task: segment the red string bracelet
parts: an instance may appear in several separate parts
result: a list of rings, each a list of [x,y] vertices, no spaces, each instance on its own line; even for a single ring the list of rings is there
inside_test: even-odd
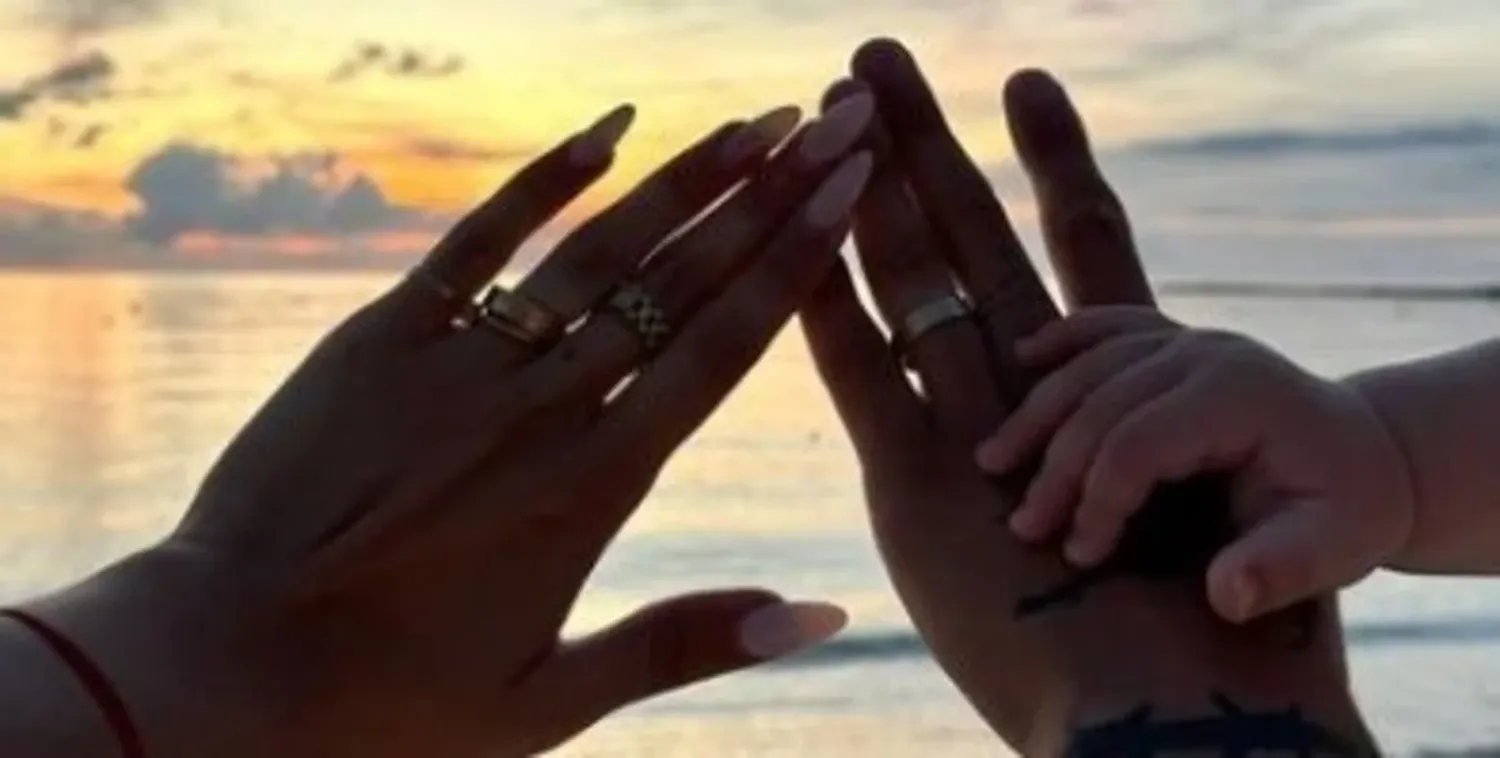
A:
[[[2,609],[0,616],[11,618],[29,629],[42,639],[69,667],[100,708],[110,729],[117,738],[124,758],[146,758],[143,740],[123,701],[102,671],[77,645],[46,623],[24,611],[13,609]]]

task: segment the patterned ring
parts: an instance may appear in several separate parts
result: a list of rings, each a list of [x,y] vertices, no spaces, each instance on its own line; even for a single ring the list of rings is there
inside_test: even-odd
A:
[[[562,317],[547,307],[519,293],[494,285],[487,291],[478,307],[478,321],[498,332],[517,339],[528,345],[549,344],[556,341],[566,329]]]
[[[969,318],[973,310],[963,299],[953,294],[945,294],[941,296],[918,305],[903,315],[893,331],[892,350],[908,368],[911,346],[919,339],[928,333],[952,321]]]
[[[607,305],[622,318],[636,334],[648,355],[653,354],[664,344],[671,334],[671,329],[666,313],[640,284],[635,282],[625,282],[608,298]]]

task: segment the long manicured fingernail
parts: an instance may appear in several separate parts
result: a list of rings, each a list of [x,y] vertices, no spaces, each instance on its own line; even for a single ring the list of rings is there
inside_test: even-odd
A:
[[[796,128],[801,121],[802,110],[792,104],[771,110],[742,127],[727,139],[721,150],[721,162],[730,166],[736,165],[758,153],[767,152],[783,142]]]
[[[873,162],[868,151],[862,151],[847,159],[826,179],[808,202],[805,211],[807,222],[816,229],[831,228],[848,215],[858,200],[871,174]]]
[[[569,152],[569,160],[576,166],[596,166],[606,162],[613,157],[615,148],[633,123],[636,113],[635,107],[630,104],[624,104],[615,108],[573,139]]]
[[[826,111],[805,133],[799,149],[799,155],[805,164],[818,165],[834,158],[848,150],[869,127],[875,112],[875,100],[869,93],[862,92],[844,99]]]
[[[848,615],[841,607],[821,602],[787,602],[768,605],[755,611],[740,621],[738,628],[739,643],[746,654],[758,659],[767,660],[781,657],[823,642],[841,631],[848,624]]]

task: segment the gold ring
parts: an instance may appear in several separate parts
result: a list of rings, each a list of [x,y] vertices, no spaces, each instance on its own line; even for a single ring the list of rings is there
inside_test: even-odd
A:
[[[945,294],[920,304],[906,312],[893,329],[892,349],[905,362],[912,345],[919,339],[928,333],[952,321],[968,318],[973,311],[963,299],[953,294]]]
[[[654,354],[669,338],[672,330],[665,311],[643,286],[635,282],[626,282],[613,292],[607,300],[607,305],[624,320],[640,340],[647,354]]]
[[[495,284],[485,294],[478,307],[478,317],[480,322],[502,333],[520,340],[530,345],[550,343],[560,337],[565,328],[562,317],[550,309],[528,297]]]

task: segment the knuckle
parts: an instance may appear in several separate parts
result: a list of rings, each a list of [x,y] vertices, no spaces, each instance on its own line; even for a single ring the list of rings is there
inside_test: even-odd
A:
[[[1106,181],[1088,154],[1079,154],[1076,160],[1069,161],[1060,167],[1055,186],[1056,211],[1058,219],[1068,228],[1118,230],[1125,231],[1128,225],[1125,208],[1118,195]]]
[[[1059,419],[1077,405],[1079,396],[1084,392],[1077,378],[1061,373],[1055,373],[1047,378],[1033,390],[1018,415],[1027,422],[1026,426],[1034,426]]]
[[[1132,510],[1132,504],[1120,495],[1126,492],[1135,484],[1136,477],[1132,472],[1139,470],[1130,466],[1129,461],[1122,458],[1117,450],[1107,447],[1101,453],[1090,473],[1086,487],[1091,505],[1091,511],[1109,520],[1113,520]]]
[[[1079,432],[1076,426],[1063,431],[1056,436],[1044,457],[1044,471],[1060,477],[1075,478],[1081,475],[1087,465],[1092,447],[1085,435]]]
[[[755,328],[745,319],[726,319],[727,323],[718,324],[690,336],[684,341],[683,350],[692,370],[700,375],[715,377],[737,374],[761,349],[763,342]]]
[[[1135,480],[1148,469],[1155,452],[1152,446],[1153,435],[1149,434],[1145,424],[1126,422],[1114,429],[1100,446],[1094,466],[1095,475],[1111,486],[1118,486]]]

